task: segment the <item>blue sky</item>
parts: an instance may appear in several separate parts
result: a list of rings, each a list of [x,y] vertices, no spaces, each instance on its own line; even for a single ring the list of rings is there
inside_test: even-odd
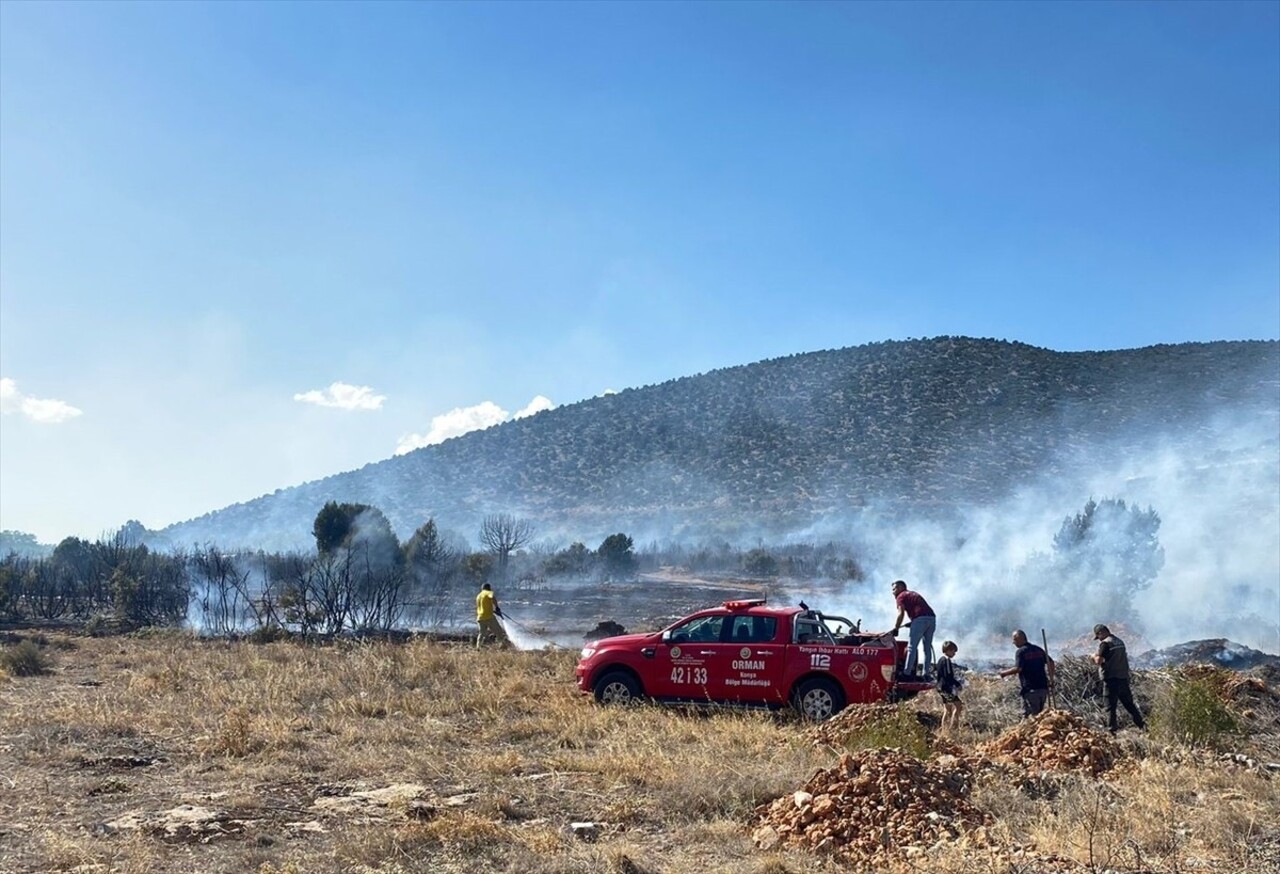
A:
[[[526,411],[768,357],[889,339],[953,334],[1005,338],[1065,351],[1280,336],[1280,3],[783,4],[5,3],[0,9],[0,522],[52,542],[68,534],[95,536],[134,517],[155,528]]]

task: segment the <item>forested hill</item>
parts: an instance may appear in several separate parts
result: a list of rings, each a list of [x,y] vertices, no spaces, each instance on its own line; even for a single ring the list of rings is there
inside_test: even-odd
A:
[[[734,367],[586,400],[232,506],[164,529],[173,544],[206,543],[272,548],[308,545],[315,512],[328,500],[369,503],[381,509],[403,537],[429,518],[472,539],[483,515],[504,511],[533,521],[539,535],[588,541],[617,530],[648,537],[777,535],[838,514],[933,513],[996,500],[1034,479],[1063,475],[1149,451],[1164,441],[1203,442],[1205,452],[1218,451],[1208,443],[1225,422],[1253,422],[1273,438],[1280,426],[1280,344],[1271,340],[1165,345],[1133,350],[1065,354],[1012,342],[946,337],[875,344],[803,354]]]

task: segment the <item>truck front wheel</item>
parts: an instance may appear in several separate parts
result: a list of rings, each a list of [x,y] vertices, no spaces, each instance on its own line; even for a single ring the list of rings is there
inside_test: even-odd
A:
[[[814,678],[805,681],[798,686],[793,696],[793,704],[803,717],[816,722],[826,720],[842,709],[844,702],[839,688],[830,679]]]
[[[595,683],[593,689],[596,700],[603,704],[630,704],[637,700],[640,692],[638,684],[632,675],[623,671],[611,671],[601,676]]]

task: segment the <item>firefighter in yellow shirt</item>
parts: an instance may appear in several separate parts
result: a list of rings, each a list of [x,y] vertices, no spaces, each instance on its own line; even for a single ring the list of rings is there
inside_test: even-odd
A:
[[[489,583],[484,583],[476,598],[477,620],[479,631],[476,641],[476,647],[479,648],[487,642],[496,642],[505,647],[510,647],[510,642],[502,625],[497,618],[503,615]]]

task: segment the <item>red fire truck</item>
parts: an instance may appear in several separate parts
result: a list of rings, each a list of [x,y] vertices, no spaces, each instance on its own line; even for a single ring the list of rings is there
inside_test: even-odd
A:
[[[762,599],[728,601],[720,606],[699,611],[656,633],[622,635],[593,641],[583,649],[576,673],[578,688],[603,703],[621,703],[644,697],[667,701],[717,702],[776,707],[790,704],[807,717],[818,721],[829,717],[848,704],[903,700],[933,686],[932,681],[901,675],[907,645],[890,633],[862,633],[858,624],[813,610],[803,603],[794,607],[771,607]]]

